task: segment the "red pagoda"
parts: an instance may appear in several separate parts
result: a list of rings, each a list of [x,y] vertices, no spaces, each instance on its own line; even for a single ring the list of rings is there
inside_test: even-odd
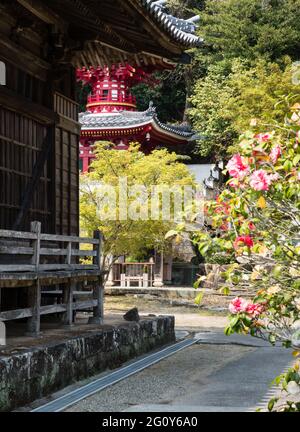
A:
[[[123,65],[112,65],[111,67],[83,68],[77,71],[77,78],[85,84],[89,84],[92,89],[87,102],[87,111],[80,114],[79,119],[81,126],[80,153],[81,169],[83,173],[88,171],[90,163],[94,157],[93,146],[96,141],[112,141],[116,150],[126,150],[131,142],[140,142],[143,152],[148,153],[158,146],[172,147],[185,144],[195,138],[194,132],[186,125],[177,126],[165,124],[158,119],[155,108],[151,103],[146,111],[140,112],[136,110],[136,100],[129,90],[132,86],[140,82],[146,82],[150,80],[150,75],[153,69],[149,68],[133,67],[128,64]]]
[[[183,145],[194,139],[194,132],[186,125],[177,126],[165,124],[159,121],[155,108],[151,104],[146,111],[137,111],[135,97],[130,93],[130,88],[137,83],[149,81],[152,70],[148,68],[147,72],[141,68],[135,68],[126,63],[125,65],[112,65],[111,67],[83,68],[77,71],[77,79],[88,85],[93,89],[87,100],[87,111],[79,115],[79,120],[81,124],[80,152],[81,168],[82,172],[87,172],[91,161],[94,157],[93,146],[96,141],[112,141],[116,150],[126,150],[131,142],[140,142],[143,152],[148,153],[158,146],[164,146],[173,149],[179,145]]]

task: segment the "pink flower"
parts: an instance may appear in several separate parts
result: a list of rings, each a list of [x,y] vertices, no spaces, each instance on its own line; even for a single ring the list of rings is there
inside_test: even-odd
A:
[[[240,154],[235,154],[229,161],[226,167],[231,177],[242,179],[243,178],[249,173],[250,169],[248,165],[247,163],[246,165],[245,158],[240,157]]]
[[[249,303],[244,299],[239,297],[236,297],[231,301],[229,305],[229,309],[230,313],[235,314],[239,313],[240,312],[246,312],[247,308]]]
[[[252,223],[254,222],[249,222],[248,226],[251,231],[252,231],[256,230],[256,228],[254,224]]]
[[[251,175],[250,180],[250,185],[254,190],[259,191],[267,191],[271,182],[271,180],[269,176],[265,170],[261,169],[256,171]]]
[[[236,238],[234,242],[234,248],[236,249],[239,245],[239,243],[243,243],[245,246],[249,247],[253,247],[254,244],[252,238],[248,235],[244,235]]]
[[[270,154],[270,158],[273,164],[275,164],[280,156],[281,156],[281,147],[278,145],[276,145],[276,146],[272,148]]]
[[[273,173],[275,174],[270,174],[269,176],[269,180],[271,181],[275,181],[279,179],[280,177],[281,176],[277,173]]]
[[[259,142],[264,143],[262,142],[266,142],[271,138],[271,134],[269,133],[262,133],[255,135],[255,137]]]
[[[265,309],[263,304],[256,303],[249,303],[247,307],[246,308],[246,313],[247,313],[253,317],[258,317],[264,310]]]

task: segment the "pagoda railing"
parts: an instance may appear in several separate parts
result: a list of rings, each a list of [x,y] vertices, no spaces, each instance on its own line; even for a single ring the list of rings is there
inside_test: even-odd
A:
[[[129,104],[136,105],[136,99],[134,96],[130,95],[126,96],[122,95],[112,96],[104,96],[97,94],[95,95],[90,95],[88,98],[88,103],[93,103],[104,102],[108,104],[113,103],[124,103]]]

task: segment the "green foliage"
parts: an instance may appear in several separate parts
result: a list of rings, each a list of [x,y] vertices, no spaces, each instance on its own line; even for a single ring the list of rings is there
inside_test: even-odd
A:
[[[242,60],[234,60],[231,65],[231,72],[226,75],[224,71],[224,64],[219,64],[210,68],[207,77],[197,81],[191,101],[193,106],[189,113],[195,128],[201,130],[206,139],[198,143],[197,150],[202,156],[213,155],[216,159],[224,157],[224,153],[234,151],[233,145],[238,142],[238,138],[242,131],[249,128],[251,119],[255,119],[255,124],[257,129],[280,120],[289,112],[290,106],[300,93],[300,86],[293,83],[292,79],[294,71],[290,59],[286,57],[283,70],[277,63],[268,63],[264,60],[258,60],[255,66],[249,69]],[[285,95],[290,95],[287,99]]]
[[[173,186],[193,185],[194,181],[186,166],[178,161],[178,156],[174,153],[169,153],[165,149],[153,151],[150,155],[144,155],[136,144],[132,144],[128,151],[117,151],[110,148],[110,143],[102,143],[97,144],[96,151],[96,158],[92,164],[91,172],[81,177],[81,189],[80,206],[81,228],[88,236],[95,230],[100,230],[104,237],[104,245],[103,254],[104,258],[111,254],[117,257],[122,255],[135,256],[142,256],[147,250],[155,248],[159,250],[167,247],[169,241],[165,240],[166,233],[176,226],[174,220],[154,220],[149,217],[143,219],[142,210],[150,211],[151,200],[139,202],[139,192],[133,193],[130,187],[138,185],[144,185],[150,198],[153,185],[164,185],[169,189]],[[116,208],[111,207],[110,197],[97,195],[97,187],[104,184],[112,186],[116,197]],[[133,207],[140,216],[135,220],[128,216],[123,218],[120,212],[120,205],[125,205],[125,211],[129,212]],[[120,180],[123,185],[126,179],[128,187],[126,199],[120,199]],[[99,209],[105,213],[105,217],[99,213]]]
[[[197,54],[202,57],[206,64],[211,64],[226,59],[242,58],[254,63],[257,58],[262,57],[271,62],[276,61],[286,55],[290,56],[293,60],[297,60],[300,47],[300,23],[299,18],[300,0],[206,0],[205,8],[201,13],[201,25],[199,31],[206,43],[207,49],[203,56],[200,49]]]
[[[248,131],[241,136],[238,148],[239,153],[233,156],[226,167],[231,178],[216,200],[208,203],[206,215],[212,230],[202,230],[193,234],[195,242],[208,261],[213,254],[231,252],[236,262],[228,267],[221,275],[225,280],[224,290],[228,293],[230,289],[242,283],[247,286],[248,293],[256,293],[251,302],[247,299],[237,297],[229,303],[229,322],[224,334],[243,333],[264,339],[273,345],[278,341],[286,348],[294,347],[294,357],[300,356],[300,333],[299,329],[300,313],[300,245],[299,241],[300,215],[300,148],[299,144],[300,122],[300,96],[293,107],[291,115],[287,116],[283,122],[275,124],[272,132],[264,131],[260,134]],[[299,402],[293,400],[293,395],[300,395],[299,360],[287,373],[275,380],[289,399],[282,404],[276,398],[269,402],[269,411],[299,411]]]
[[[189,111],[189,117],[191,118],[193,126],[196,130],[200,131],[204,138],[198,142],[196,150],[202,157],[211,156],[217,159],[223,157],[224,152],[238,135],[231,122],[230,117],[224,108],[230,99],[234,97],[234,90],[228,81],[228,78],[220,74],[219,68],[214,67],[206,77],[197,81],[194,88],[194,92],[190,100],[193,107]]]
[[[223,158],[227,151],[231,152],[230,147],[236,142],[240,132],[249,126],[249,121],[254,117],[266,123],[276,120],[285,112],[283,105],[278,105],[282,95],[294,94],[298,91],[291,81],[291,62],[298,60],[300,45],[300,0],[206,0],[204,9],[200,11],[201,21],[199,32],[205,41],[205,46],[193,50],[194,60],[190,68],[189,78],[193,84],[191,102],[192,108],[189,112],[193,127],[207,138],[198,143],[196,150],[201,156],[210,156],[217,159]]]
[[[137,110],[144,111],[149,107],[149,103],[152,102],[157,109],[157,113],[161,121],[166,122],[181,122],[183,118],[184,114],[186,99],[186,90],[184,78],[181,74],[179,74],[177,68],[173,71],[160,72],[155,74],[155,79],[157,79],[157,84],[149,86],[148,84],[139,84],[132,88],[132,94],[137,98]]]

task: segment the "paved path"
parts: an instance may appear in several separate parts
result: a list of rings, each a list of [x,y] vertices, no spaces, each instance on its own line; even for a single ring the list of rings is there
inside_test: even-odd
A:
[[[254,410],[264,400],[270,399],[270,383],[274,377],[283,371],[291,362],[291,355],[289,351],[280,347],[272,347],[266,343],[247,336],[234,335],[228,338],[220,331],[209,331],[205,330],[196,334],[202,338],[199,343],[115,385],[88,398],[69,408],[68,411],[83,411],[114,412],[119,411],[136,412],[201,411],[243,411]]]

